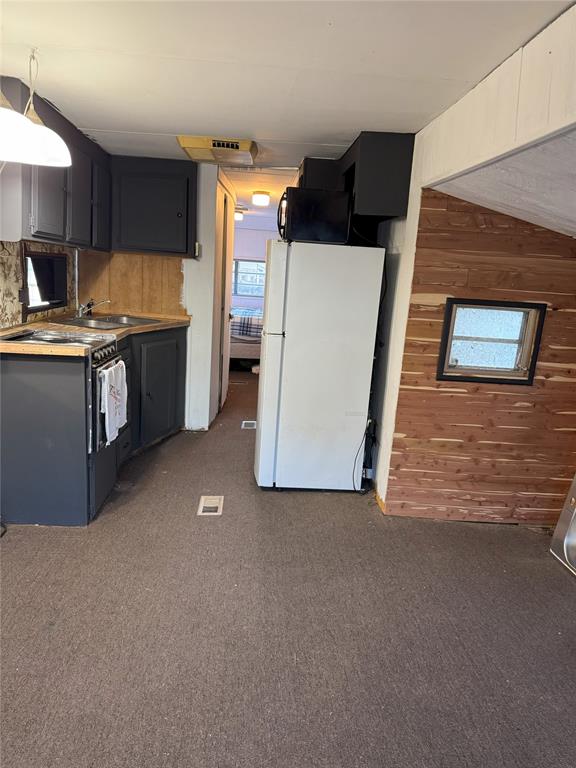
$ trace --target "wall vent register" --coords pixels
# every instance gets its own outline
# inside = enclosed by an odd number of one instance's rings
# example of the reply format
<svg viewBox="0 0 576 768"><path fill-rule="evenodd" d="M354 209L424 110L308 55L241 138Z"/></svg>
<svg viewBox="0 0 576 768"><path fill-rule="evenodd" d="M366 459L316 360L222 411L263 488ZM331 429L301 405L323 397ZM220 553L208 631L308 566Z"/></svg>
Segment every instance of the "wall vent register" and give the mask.
<svg viewBox="0 0 576 768"><path fill-rule="evenodd" d="M473 300L451 298L447 299L437 374L437 380L481 381L493 383L532 384L546 310L546 304Z"/></svg>

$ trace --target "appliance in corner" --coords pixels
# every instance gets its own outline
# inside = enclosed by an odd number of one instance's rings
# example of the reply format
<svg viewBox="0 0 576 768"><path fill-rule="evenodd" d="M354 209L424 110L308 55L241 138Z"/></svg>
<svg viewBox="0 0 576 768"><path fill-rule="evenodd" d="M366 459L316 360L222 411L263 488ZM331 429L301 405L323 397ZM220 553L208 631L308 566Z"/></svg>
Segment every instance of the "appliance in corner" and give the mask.
<svg viewBox="0 0 576 768"><path fill-rule="evenodd" d="M364 448L380 295L385 253L382 248L276 241L267 243L266 284L258 401L255 470L256 482L262 487L350 490L361 489Z"/></svg>
<svg viewBox="0 0 576 768"><path fill-rule="evenodd" d="M350 195L344 191L287 187L280 200L277 215L277 226L280 237L287 241L312 242L336 244L348 243L350 223Z"/></svg>

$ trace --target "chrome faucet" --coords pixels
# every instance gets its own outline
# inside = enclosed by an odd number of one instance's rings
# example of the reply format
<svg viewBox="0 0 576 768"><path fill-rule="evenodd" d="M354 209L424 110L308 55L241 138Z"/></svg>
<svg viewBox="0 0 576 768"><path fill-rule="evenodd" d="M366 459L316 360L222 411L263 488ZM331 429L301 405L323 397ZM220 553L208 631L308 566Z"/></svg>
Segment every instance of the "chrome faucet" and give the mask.
<svg viewBox="0 0 576 768"><path fill-rule="evenodd" d="M78 308L78 317L80 318L86 315L91 315L93 308L107 303L111 303L111 300L100 300L96 302L91 297L86 304L80 304Z"/></svg>

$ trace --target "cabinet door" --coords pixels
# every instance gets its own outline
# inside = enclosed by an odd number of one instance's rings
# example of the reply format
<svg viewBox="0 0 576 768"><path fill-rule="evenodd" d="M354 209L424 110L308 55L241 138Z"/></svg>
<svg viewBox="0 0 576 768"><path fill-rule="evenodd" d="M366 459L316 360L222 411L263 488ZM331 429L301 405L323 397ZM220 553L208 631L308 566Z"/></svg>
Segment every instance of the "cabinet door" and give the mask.
<svg viewBox="0 0 576 768"><path fill-rule="evenodd" d="M144 446L168 434L176 428L177 375L178 347L176 339L172 338L165 340L141 343L141 441Z"/></svg>
<svg viewBox="0 0 576 768"><path fill-rule="evenodd" d="M109 170L95 163L93 167L92 186L92 246L97 249L110 250L111 226L111 176Z"/></svg>
<svg viewBox="0 0 576 768"><path fill-rule="evenodd" d="M66 187L67 169L41 166L33 166L32 171L31 210L30 228L32 236L43 237L64 241L66 232Z"/></svg>
<svg viewBox="0 0 576 768"><path fill-rule="evenodd" d="M92 212L92 165L91 158L80 150L71 146L72 164L67 170L67 208L66 237L67 241L79 245L91 246Z"/></svg>
<svg viewBox="0 0 576 768"><path fill-rule="evenodd" d="M157 173L133 173L128 171L122 173L115 179L116 189L114 249L120 249L180 253L186 253L188 249L188 177L184 175Z"/></svg>

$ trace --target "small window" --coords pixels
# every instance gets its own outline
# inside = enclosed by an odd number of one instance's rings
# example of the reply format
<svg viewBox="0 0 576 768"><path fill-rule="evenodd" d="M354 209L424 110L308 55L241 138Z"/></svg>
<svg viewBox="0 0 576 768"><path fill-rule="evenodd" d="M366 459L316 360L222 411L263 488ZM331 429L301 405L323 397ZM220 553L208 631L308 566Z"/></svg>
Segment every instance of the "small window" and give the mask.
<svg viewBox="0 0 576 768"><path fill-rule="evenodd" d="M532 384L539 346L546 309L546 305L542 304L453 299L447 299L437 378L443 380L481 381L495 383Z"/></svg>
<svg viewBox="0 0 576 768"><path fill-rule="evenodd" d="M34 253L26 251L24 259L25 275L24 273L26 294L25 311L29 313L66 306L68 301L67 290L67 259L65 254Z"/></svg>
<svg viewBox="0 0 576 768"><path fill-rule="evenodd" d="M246 260L235 260L233 270L233 282L232 291L235 296L264 297L266 267L264 261Z"/></svg>

